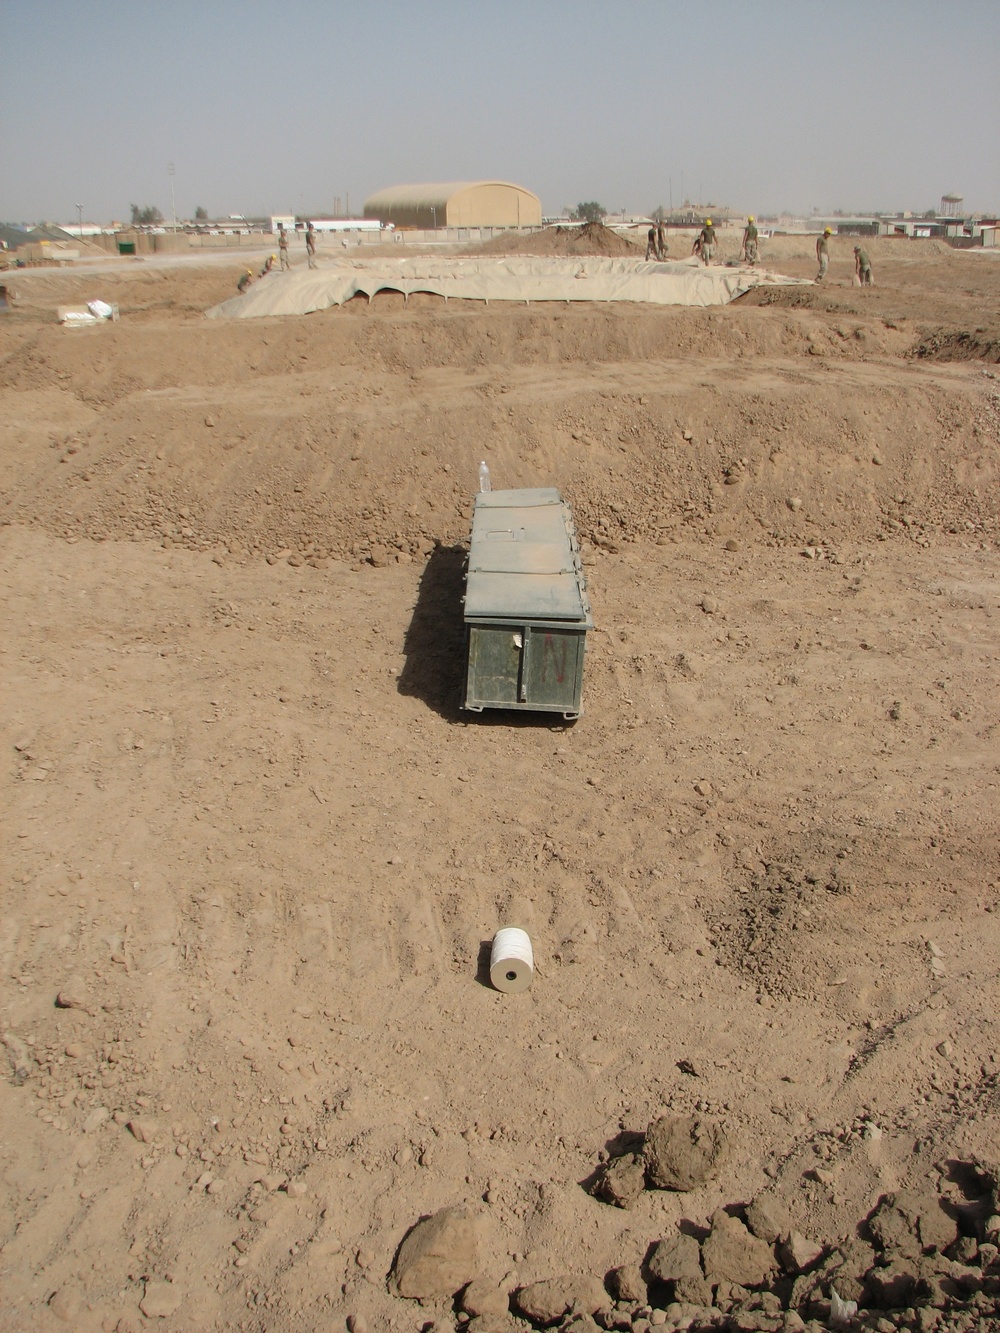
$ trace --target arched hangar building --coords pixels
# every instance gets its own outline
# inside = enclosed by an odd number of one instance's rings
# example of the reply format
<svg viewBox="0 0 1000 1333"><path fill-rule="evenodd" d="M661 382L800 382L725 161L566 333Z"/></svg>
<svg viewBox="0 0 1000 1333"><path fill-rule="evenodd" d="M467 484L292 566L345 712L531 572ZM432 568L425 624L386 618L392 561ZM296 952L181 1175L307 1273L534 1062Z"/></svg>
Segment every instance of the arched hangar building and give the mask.
<svg viewBox="0 0 1000 1333"><path fill-rule="evenodd" d="M401 227L428 229L435 227L537 227L541 225L541 204L538 196L518 185L500 181L476 181L401 185L379 191L364 202L364 217Z"/></svg>

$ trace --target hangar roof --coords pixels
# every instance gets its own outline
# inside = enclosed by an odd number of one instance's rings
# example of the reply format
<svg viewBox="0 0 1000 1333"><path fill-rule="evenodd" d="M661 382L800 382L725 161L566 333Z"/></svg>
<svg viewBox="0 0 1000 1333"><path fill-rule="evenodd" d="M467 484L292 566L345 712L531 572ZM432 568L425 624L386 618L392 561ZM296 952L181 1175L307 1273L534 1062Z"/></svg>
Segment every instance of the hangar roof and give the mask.
<svg viewBox="0 0 1000 1333"><path fill-rule="evenodd" d="M529 195L533 193L524 187L507 181L489 180L476 180L439 183L420 183L396 185L377 192L365 200L365 209L421 206L426 207L442 205L461 192L483 186L503 186Z"/></svg>

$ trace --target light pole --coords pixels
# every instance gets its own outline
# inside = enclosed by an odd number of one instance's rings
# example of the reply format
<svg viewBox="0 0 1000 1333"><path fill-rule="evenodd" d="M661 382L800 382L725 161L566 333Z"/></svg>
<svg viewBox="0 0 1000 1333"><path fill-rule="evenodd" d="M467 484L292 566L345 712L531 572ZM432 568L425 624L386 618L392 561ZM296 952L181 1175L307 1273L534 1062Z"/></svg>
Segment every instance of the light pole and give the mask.
<svg viewBox="0 0 1000 1333"><path fill-rule="evenodd" d="M170 179L171 205L172 213L172 225L175 230L177 221L176 216L174 186L174 176L175 168L173 162L168 162L168 172Z"/></svg>
<svg viewBox="0 0 1000 1333"><path fill-rule="evenodd" d="M431 207L433 228L436 232L436 206L432 205Z"/></svg>
<svg viewBox="0 0 1000 1333"><path fill-rule="evenodd" d="M82 239L82 204L77 202L76 206L78 213L79 220L78 231L79 238Z"/></svg>

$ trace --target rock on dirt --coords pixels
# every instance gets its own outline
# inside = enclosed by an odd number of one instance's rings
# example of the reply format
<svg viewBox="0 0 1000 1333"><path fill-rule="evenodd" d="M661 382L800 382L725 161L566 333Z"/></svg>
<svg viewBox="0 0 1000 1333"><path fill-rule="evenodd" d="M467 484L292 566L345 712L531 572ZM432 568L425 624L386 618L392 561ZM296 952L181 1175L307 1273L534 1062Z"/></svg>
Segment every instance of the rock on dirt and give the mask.
<svg viewBox="0 0 1000 1333"><path fill-rule="evenodd" d="M711 1283L730 1282L746 1287L758 1287L766 1282L776 1266L773 1253L768 1244L752 1234L742 1221L719 1209L712 1217L710 1234L703 1242L701 1251L706 1279Z"/></svg>
<svg viewBox="0 0 1000 1333"><path fill-rule="evenodd" d="M82 979L74 976L68 979L58 991L55 1003L58 1008L88 1010L88 1002L86 990Z"/></svg>
<svg viewBox="0 0 1000 1333"><path fill-rule="evenodd" d="M645 1164L641 1154L628 1154L613 1159L601 1168L592 1186L592 1192L595 1197L621 1208L630 1208L643 1192L645 1181Z"/></svg>
<svg viewBox="0 0 1000 1333"><path fill-rule="evenodd" d="M701 1264L699 1243L694 1237L684 1233L666 1238L658 1242L649 1257L648 1268L652 1276L663 1282L676 1282L688 1278L701 1278L703 1274Z"/></svg>
<svg viewBox="0 0 1000 1333"><path fill-rule="evenodd" d="M591 1314L609 1304L603 1285L593 1276L565 1275L535 1282L518 1290L514 1296L514 1304L518 1312L535 1323L544 1326L555 1324L573 1309Z"/></svg>
<svg viewBox="0 0 1000 1333"><path fill-rule="evenodd" d="M155 1280L151 1280L146 1282L143 1296L138 1307L147 1318L168 1318L175 1313L181 1303L183 1293L170 1282Z"/></svg>
<svg viewBox="0 0 1000 1333"><path fill-rule="evenodd" d="M781 1242L778 1248L778 1257L785 1271L791 1274L796 1274L807 1270L817 1263L822 1256L824 1247L809 1239L796 1230L792 1230Z"/></svg>
<svg viewBox="0 0 1000 1333"><path fill-rule="evenodd" d="M66 1323L75 1323L81 1311L83 1300L80 1290L73 1286L66 1286L55 1291L49 1299L48 1304L49 1308L56 1317Z"/></svg>
<svg viewBox="0 0 1000 1333"><path fill-rule="evenodd" d="M96 1131L103 1123L109 1119L111 1113L105 1106L97 1106L88 1114L83 1123L82 1127L85 1134L90 1134Z"/></svg>
<svg viewBox="0 0 1000 1333"><path fill-rule="evenodd" d="M896 1259L885 1266L872 1267L867 1276L867 1294L869 1303L882 1309L898 1309L908 1305L912 1297L916 1283L912 1262L904 1259Z"/></svg>
<svg viewBox="0 0 1000 1333"><path fill-rule="evenodd" d="M494 1282L482 1279L476 1279L468 1284L460 1298L460 1308L472 1317L507 1314L509 1307L508 1292Z"/></svg>
<svg viewBox="0 0 1000 1333"><path fill-rule="evenodd" d="M632 1304L644 1304L647 1298L647 1289L639 1264L633 1263L619 1266L611 1270L607 1279L608 1289L616 1300Z"/></svg>
<svg viewBox="0 0 1000 1333"><path fill-rule="evenodd" d="M148 1118L134 1118L128 1121L127 1127L135 1139L140 1143L151 1144L156 1138L156 1124Z"/></svg>
<svg viewBox="0 0 1000 1333"><path fill-rule="evenodd" d="M790 1227L787 1209L773 1197L768 1195L760 1195L752 1201L746 1212L746 1223L752 1233L771 1245L783 1235L789 1233Z"/></svg>
<svg viewBox="0 0 1000 1333"><path fill-rule="evenodd" d="M417 1223L403 1241L393 1267L391 1283L400 1296L423 1299L452 1295L479 1275L479 1221L467 1205L458 1205L442 1209Z"/></svg>
<svg viewBox="0 0 1000 1333"><path fill-rule="evenodd" d="M911 1232L915 1227L921 1247L943 1252L957 1239L957 1221L944 1210L941 1198L932 1192L925 1196L907 1191L899 1191L894 1196L894 1208L906 1221Z"/></svg>
<svg viewBox="0 0 1000 1333"><path fill-rule="evenodd" d="M647 1130L645 1150L646 1175L653 1186L678 1191L691 1191L716 1174L726 1146L726 1138L721 1126L698 1116L677 1117L665 1116L652 1123Z"/></svg>
<svg viewBox="0 0 1000 1333"><path fill-rule="evenodd" d="M868 1222L868 1230L877 1248L885 1252L893 1252L897 1255L915 1260L921 1252L921 1244L914 1215L898 1206L895 1194L884 1195Z"/></svg>
<svg viewBox="0 0 1000 1333"><path fill-rule="evenodd" d="M853 1300L862 1300L866 1290L866 1275L875 1263L875 1254L871 1246L857 1237L841 1240L838 1246L829 1253L819 1267L795 1279L789 1299L791 1308L800 1308L807 1305L814 1297L819 1296L834 1283L842 1298Z"/></svg>
<svg viewBox="0 0 1000 1333"><path fill-rule="evenodd" d="M759 1194L747 1210L747 1226L755 1235L772 1245L791 1230L788 1209L770 1194Z"/></svg>

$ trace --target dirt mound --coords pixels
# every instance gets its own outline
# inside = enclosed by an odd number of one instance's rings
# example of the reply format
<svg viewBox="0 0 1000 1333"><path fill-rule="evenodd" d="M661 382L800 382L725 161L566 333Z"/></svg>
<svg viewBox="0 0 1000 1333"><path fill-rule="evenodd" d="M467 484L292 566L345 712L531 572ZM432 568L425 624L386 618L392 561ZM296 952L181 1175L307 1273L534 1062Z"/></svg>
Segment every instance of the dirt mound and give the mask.
<svg viewBox="0 0 1000 1333"><path fill-rule="evenodd" d="M600 223L594 222L576 226L553 226L536 233L519 236L505 235L497 237L470 251L487 255L518 255L575 257L590 256L614 258L639 256L643 253L637 245Z"/></svg>
<svg viewBox="0 0 1000 1333"><path fill-rule="evenodd" d="M980 360L995 364L1000 362L1000 337L989 336L984 329L973 332L948 330L927 335L914 351L916 357L942 361L957 361Z"/></svg>
<svg viewBox="0 0 1000 1333"><path fill-rule="evenodd" d="M561 484L574 503L583 537L609 549L685 531L828 549L893 536L923 543L949 542L959 533L991 538L1000 532L1000 503L989 479L997 475L997 394L988 380L911 382L910 372L868 360L911 350L910 337L873 320L827 321L812 311L706 316L694 311L465 309L439 304L402 312L389 303L384 314L340 312L309 321L261 321L261 330L200 320L186 329L121 323L101 331L100 342L46 327L25 338L0 365L0 388L16 395L15 432L23 462L3 495L3 518L40 523L63 535L150 539L207 551L219 546L250 555L360 561L380 551L413 556L435 541L462 541L479 458L486 452L498 485ZM895 402L906 383L907 429L901 432ZM762 403L761 375L775 387Z"/></svg>

